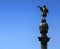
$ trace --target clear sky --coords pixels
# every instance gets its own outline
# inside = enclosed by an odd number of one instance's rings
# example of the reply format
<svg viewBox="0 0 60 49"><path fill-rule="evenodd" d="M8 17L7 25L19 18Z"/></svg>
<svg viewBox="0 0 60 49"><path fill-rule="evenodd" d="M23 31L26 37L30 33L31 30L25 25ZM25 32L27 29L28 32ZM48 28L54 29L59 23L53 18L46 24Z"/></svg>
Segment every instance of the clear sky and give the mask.
<svg viewBox="0 0 60 49"><path fill-rule="evenodd" d="M42 6L42 5L46 5L49 10L49 12L46 19L47 19L47 23L49 24L49 29L48 36L51 38L49 42L48 43L48 49L60 49L60 0L0 0L0 49L41 49L41 47L39 46L41 46L39 41L38 41L37 37L40 36L39 29L39 25L41 21L42 18L40 14L41 14L41 10L40 12L39 8L37 8L37 5Z"/></svg>

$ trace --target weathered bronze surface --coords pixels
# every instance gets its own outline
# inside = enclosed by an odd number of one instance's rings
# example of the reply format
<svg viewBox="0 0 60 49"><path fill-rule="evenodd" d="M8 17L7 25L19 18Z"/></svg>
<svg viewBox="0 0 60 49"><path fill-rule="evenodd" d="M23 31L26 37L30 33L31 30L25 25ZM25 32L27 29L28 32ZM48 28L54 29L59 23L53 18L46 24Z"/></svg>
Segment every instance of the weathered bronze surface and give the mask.
<svg viewBox="0 0 60 49"><path fill-rule="evenodd" d="M42 12L42 14L40 14L44 17L46 17L48 12L48 10L45 5L41 7L39 5L38 7Z"/></svg>

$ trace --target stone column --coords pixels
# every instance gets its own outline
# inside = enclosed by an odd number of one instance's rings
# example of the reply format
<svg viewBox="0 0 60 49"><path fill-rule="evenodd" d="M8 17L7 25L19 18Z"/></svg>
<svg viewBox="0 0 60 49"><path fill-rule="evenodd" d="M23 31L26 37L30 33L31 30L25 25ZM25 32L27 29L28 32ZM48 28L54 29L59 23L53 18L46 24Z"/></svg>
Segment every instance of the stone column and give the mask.
<svg viewBox="0 0 60 49"><path fill-rule="evenodd" d="M48 11L48 10L45 5L42 7L38 6L42 12L41 16L43 17L41 22L39 28L41 34L40 38L39 36L38 38L41 43L41 49L47 49L47 44L50 38L47 36L48 30L49 28L45 18L46 18Z"/></svg>

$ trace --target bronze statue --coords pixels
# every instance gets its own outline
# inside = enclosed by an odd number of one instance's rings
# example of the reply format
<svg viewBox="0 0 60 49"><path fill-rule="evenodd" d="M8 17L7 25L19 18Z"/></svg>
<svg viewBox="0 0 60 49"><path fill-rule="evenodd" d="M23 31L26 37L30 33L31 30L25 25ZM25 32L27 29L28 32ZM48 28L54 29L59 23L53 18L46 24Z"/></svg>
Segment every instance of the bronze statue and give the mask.
<svg viewBox="0 0 60 49"><path fill-rule="evenodd" d="M45 5L42 7L38 6L37 5L38 9L39 7L42 12L42 14L40 14L44 17L46 17L47 16L48 10Z"/></svg>

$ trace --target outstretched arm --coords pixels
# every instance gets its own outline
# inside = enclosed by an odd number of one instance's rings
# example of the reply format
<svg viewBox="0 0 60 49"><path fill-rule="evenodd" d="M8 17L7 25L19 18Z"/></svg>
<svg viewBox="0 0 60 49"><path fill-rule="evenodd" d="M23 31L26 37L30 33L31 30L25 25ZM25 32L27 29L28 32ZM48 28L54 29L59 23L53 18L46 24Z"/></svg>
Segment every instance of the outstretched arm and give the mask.
<svg viewBox="0 0 60 49"><path fill-rule="evenodd" d="M42 11L43 13L43 8L39 6L36 6Z"/></svg>

